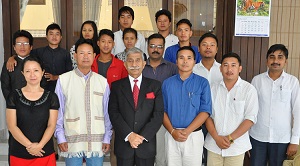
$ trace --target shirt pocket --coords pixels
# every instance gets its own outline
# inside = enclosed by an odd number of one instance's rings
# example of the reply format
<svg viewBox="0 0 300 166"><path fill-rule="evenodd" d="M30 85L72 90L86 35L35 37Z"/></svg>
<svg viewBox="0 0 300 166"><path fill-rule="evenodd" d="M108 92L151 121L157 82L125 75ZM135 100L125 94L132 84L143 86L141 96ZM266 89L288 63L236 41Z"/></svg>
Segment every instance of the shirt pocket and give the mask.
<svg viewBox="0 0 300 166"><path fill-rule="evenodd" d="M196 109L198 110L199 109L201 100L200 97L201 94L197 94L197 93L190 92L189 95L191 101L191 105Z"/></svg>
<svg viewBox="0 0 300 166"><path fill-rule="evenodd" d="M69 117L67 119L66 117L65 124L65 131L67 136L77 135L80 134L80 117L73 118Z"/></svg>
<svg viewBox="0 0 300 166"><path fill-rule="evenodd" d="M280 90L280 101L284 103L285 103L291 100L291 90L287 89L284 89Z"/></svg>
<svg viewBox="0 0 300 166"><path fill-rule="evenodd" d="M232 106L233 104L233 111L236 115L240 115L244 113L245 101L238 101L234 100Z"/></svg>

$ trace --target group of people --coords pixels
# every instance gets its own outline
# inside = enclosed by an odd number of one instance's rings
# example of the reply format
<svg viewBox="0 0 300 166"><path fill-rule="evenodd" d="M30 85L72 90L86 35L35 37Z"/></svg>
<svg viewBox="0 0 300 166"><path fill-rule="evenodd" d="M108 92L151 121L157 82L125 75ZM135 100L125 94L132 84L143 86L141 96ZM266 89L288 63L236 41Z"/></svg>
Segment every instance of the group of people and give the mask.
<svg viewBox="0 0 300 166"><path fill-rule="evenodd" d="M149 36L147 42L141 34L131 27L134 19L134 11L127 5L119 10L118 17L121 29L114 33L108 29L97 30L96 24L92 21L87 21L82 24L80 38L69 52L59 46L62 35L60 27L56 24L50 24L46 30L48 46L32 50L33 37L28 31L20 30L13 35L13 44L16 54L4 63L1 74L1 88L6 101L6 116L9 133L9 161L11 166L19 165L44 165L51 166L56 164L54 147L58 146L60 156L64 157L67 166L81 165L85 161L88 166L103 165L103 156L110 152L111 166L154 166L188 166L201 165L204 160L207 166L222 166L243 165L245 154L250 156L252 166L260 166L264 165L279 166L287 156L292 156L297 152L300 135L300 95L298 78L284 72L288 57L288 49L282 44L272 45L266 55L268 71L254 77L251 84L240 78L239 74L242 70L241 57L235 53L228 53L222 56L220 64L215 59L218 49L218 38L209 32L202 35L197 46L191 46L192 25L188 19L179 20L176 25L176 36L170 33L171 13L165 9L157 11L155 18L159 32ZM53 134L57 141L57 146L52 139Z"/></svg>

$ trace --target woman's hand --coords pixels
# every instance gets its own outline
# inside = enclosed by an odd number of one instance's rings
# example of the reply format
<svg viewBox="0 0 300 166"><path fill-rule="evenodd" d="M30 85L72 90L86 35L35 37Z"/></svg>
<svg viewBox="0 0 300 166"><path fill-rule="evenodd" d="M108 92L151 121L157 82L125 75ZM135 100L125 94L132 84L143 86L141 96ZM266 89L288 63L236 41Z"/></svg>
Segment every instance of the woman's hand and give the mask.
<svg viewBox="0 0 300 166"><path fill-rule="evenodd" d="M28 153L34 156L41 157L44 155L42 154L46 152L42 149L43 147L38 143L33 143L27 147L26 146L26 151L27 149Z"/></svg>

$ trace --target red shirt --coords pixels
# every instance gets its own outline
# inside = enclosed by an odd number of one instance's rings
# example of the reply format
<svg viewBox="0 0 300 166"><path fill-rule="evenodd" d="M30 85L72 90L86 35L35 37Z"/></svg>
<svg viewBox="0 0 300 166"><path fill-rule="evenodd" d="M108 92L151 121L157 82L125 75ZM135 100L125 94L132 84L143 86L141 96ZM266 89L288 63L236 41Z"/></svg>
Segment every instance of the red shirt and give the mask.
<svg viewBox="0 0 300 166"><path fill-rule="evenodd" d="M110 87L111 87L111 83L117 80L119 80L128 76L128 73L124 65L124 62L114 57L115 56L111 54L112 58L112 62L107 71L107 81ZM91 67L92 71L98 73L98 62L97 64L98 59L100 56L100 54L98 54L95 58L93 63Z"/></svg>

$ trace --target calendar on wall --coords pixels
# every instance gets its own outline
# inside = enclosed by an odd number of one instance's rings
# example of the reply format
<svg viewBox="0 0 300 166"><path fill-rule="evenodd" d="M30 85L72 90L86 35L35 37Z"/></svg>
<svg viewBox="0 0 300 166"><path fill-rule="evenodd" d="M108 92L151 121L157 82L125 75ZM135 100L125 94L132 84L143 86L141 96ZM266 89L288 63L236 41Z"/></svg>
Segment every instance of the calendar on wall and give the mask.
<svg viewBox="0 0 300 166"><path fill-rule="evenodd" d="M270 12L271 0L262 0L258 1L250 0L236 0L236 6L235 27L235 36L259 37L269 37L270 29Z"/></svg>

